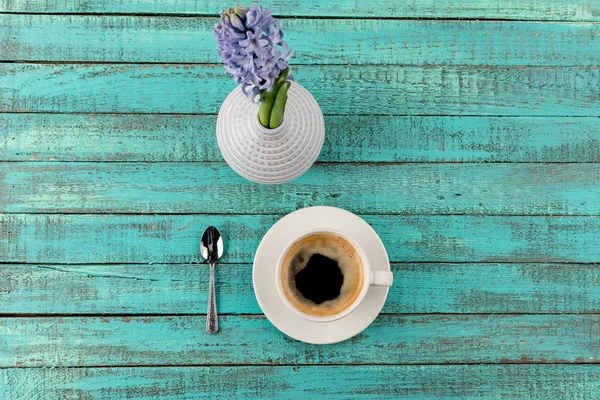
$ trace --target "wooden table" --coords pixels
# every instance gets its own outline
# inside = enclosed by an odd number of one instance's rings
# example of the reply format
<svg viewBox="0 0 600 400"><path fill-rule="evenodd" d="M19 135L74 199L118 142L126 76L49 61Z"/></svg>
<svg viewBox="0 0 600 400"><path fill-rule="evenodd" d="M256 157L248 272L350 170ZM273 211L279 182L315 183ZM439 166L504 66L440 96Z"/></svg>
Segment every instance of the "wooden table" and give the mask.
<svg viewBox="0 0 600 400"><path fill-rule="evenodd" d="M600 2L596 0L415 1L337 0L269 1L295 51L293 75L314 94L326 115L327 140L319 161L306 175L284 186L260 186L241 179L222 161L215 139L215 113L234 84L218 62L212 31L219 10L230 4L211 0L83 0L79 1L1 0L0 5L0 347L0 399L219 398L409 398L416 399L481 398L596 399L600 396L600 219ZM261 314L252 290L251 263L260 238L283 214L312 205L335 205L362 215L381 235L392 261L396 280L382 314L365 332L343 343L326 346L305 345L282 335ZM221 331L212 337L204 332L208 269L199 265L199 235L207 224L217 224L227 239L226 256L216 272Z"/></svg>

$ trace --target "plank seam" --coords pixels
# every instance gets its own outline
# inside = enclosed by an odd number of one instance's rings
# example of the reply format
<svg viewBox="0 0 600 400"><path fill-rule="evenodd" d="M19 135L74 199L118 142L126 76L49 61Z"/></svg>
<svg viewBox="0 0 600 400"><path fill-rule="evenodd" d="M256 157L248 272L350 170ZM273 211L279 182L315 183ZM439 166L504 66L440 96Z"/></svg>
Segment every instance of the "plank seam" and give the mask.
<svg viewBox="0 0 600 400"><path fill-rule="evenodd" d="M388 67L438 69L448 67L454 68L495 69L493 68L504 69L547 68L600 69L599 65L587 65L575 64L571 65L553 64L548 65L526 64L513 65L491 64L419 64L375 63L340 63L336 64L328 63L293 63L292 68L305 66L322 67L340 66L359 67L369 66L372 67ZM208 62L195 62L155 61L150 62L144 61L92 61L70 60L55 60L49 61L45 60L13 59L0 59L0 64L54 65L140 65L199 66L219 66L219 64Z"/></svg>
<svg viewBox="0 0 600 400"><path fill-rule="evenodd" d="M17 211L19 212L1 211L0 216L28 216L35 215L58 216L92 216L96 215L103 216L109 215L113 216L275 216L282 217L296 210L290 209L290 211L281 214L265 213L227 213L193 212L188 213L176 212L119 212L99 210L95 211L85 212L76 211L70 212L62 210L57 212L46 211L42 212L37 211L29 212ZM472 217L483 218L488 217L492 218L497 217L512 217L516 218L529 217L552 218L599 218L600 214L543 214L537 213L523 214L479 213L433 213L429 214L417 213L401 213L384 212L380 213L367 213L369 214L355 213L360 216L389 216L412 217Z"/></svg>
<svg viewBox="0 0 600 400"><path fill-rule="evenodd" d="M287 363L277 364L242 364L238 363L224 364L128 364L108 364L76 366L55 366L51 365L43 366L0 366L0 370L33 369L114 369L137 368L224 368L238 367L240 368L247 367L259 368L314 367L340 367L340 366L357 368L373 366L387 367L408 366L444 367L451 366L501 366L535 365L539 366L548 365L561 365L570 366L574 365L589 366L594 365L600 367L599 363L595 361L588 362L576 361L571 362L557 361L527 361L527 362L507 360L508 361L490 362L453 362L425 363L392 363L388 364L380 363L362 363L358 364L330 363L298 364Z"/></svg>
<svg viewBox="0 0 600 400"><path fill-rule="evenodd" d="M79 318L104 318L108 317L112 319L125 318L156 318L181 317L201 318L206 317L206 314L198 313L171 313L167 314L145 313L104 313L106 314L90 313L73 314L67 313L48 314L40 313L36 314L30 313L0 313L0 321L18 318L25 319L43 319L66 318L76 319ZM485 312L463 313L441 313L437 312L423 313L389 313L381 312L378 316L397 317L438 316L443 317L466 316L479 316L484 317L493 315L498 316L514 317L521 316L556 316L567 315L571 316L578 315L583 315L589 317L600 317L600 312L592 312L564 313L550 312L546 313L540 312ZM242 313L238 314L230 313L219 313L219 317L232 317L243 318L245 317L267 319L265 315L261 313Z"/></svg>
<svg viewBox="0 0 600 400"><path fill-rule="evenodd" d="M516 118L600 118L600 115L577 115L543 114L521 114L517 115L503 114L471 114L467 113L455 114L395 114L397 113L383 114L376 113L370 114L355 113L349 114L332 114L324 113L324 116L340 116L344 117L348 116L381 117L458 117L456 118L473 117ZM216 116L216 114L210 113L189 113L183 112L179 113L167 112L150 112L146 113L140 112L125 113L113 112L67 112L63 111L59 112L53 111L4 111L0 110L0 115L5 114L20 114L49 115L75 115L96 116L107 115L111 116L126 115L145 116L143 115L158 116Z"/></svg>
<svg viewBox="0 0 600 400"><path fill-rule="evenodd" d="M119 116L123 115L140 116L154 115L163 116L171 116L175 117L184 115L187 116L212 116L216 118L218 114L214 113L196 113L142 112L130 112L126 113L108 112L71 112L41 111L0 111L0 114L11 115L21 115L25 114L30 115L69 115L94 116ZM346 114L326 113L325 116L340 117L377 117L400 116L420 118L437 117L454 117L459 118L468 117L470 115L436 114L396 114L358 113ZM523 115L505 115L483 114L477 114L469 117L478 117L484 118L488 117L499 118L546 118L550 117L555 118L577 118L600 119L600 115L596 116L576 115L572 116L560 115L533 115L529 116Z"/></svg>
<svg viewBox="0 0 600 400"><path fill-rule="evenodd" d="M487 18L484 16L476 18L470 17L458 17L450 18L430 16L416 17L386 17L382 16L376 17L361 15L354 16L350 15L346 16L325 16L313 15L291 14L284 15L278 14L272 14L277 18L281 20L371 20L398 21L417 21L456 22L521 22L525 23L530 22L538 22L552 24L595 24L600 23L596 20L592 19L571 20L551 19L500 18ZM0 15L21 15L44 16L72 16L114 17L160 17L183 18L218 18L220 14L216 13L153 13L149 12L139 13L99 12L43 12L21 11L0 11Z"/></svg>
<svg viewBox="0 0 600 400"><path fill-rule="evenodd" d="M539 261L529 261L525 262L521 261L514 262L504 261L470 261L466 262L454 261L391 261L390 265L408 265L413 264L417 265L421 264L446 265L504 265L543 265L552 266L556 265L571 266L600 266L600 262L565 262L559 261L555 262ZM36 266L40 267L49 266L63 266L67 267L86 266L108 266L112 265L117 266L180 266L201 265L201 263L162 262L158 263L122 262L93 263L39 262L0 261L0 265L11 265ZM254 263L244 262L223 262L219 261L219 265L243 265L250 266Z"/></svg>
<svg viewBox="0 0 600 400"><path fill-rule="evenodd" d="M489 165L516 164L575 164L579 165L596 164L600 164L600 161L587 161L575 162L571 161L565 162L552 162L550 163L542 161L533 162L529 161L406 161L402 162L392 161L379 161L370 163L357 161L331 161L327 162L318 162L314 165L330 164L335 165L345 164L352 165L362 164L379 165L438 165L442 164L457 165L463 165L484 164ZM67 163L71 164L76 163L120 164L130 164L134 163L145 164L167 163L188 162L186 161L164 161L142 160L109 160L79 159L71 160L67 159L57 160L24 160L0 159L0 163L29 163L33 164L48 163ZM189 162L199 164L221 162L217 160L208 160L206 161L193 161Z"/></svg>
<svg viewBox="0 0 600 400"><path fill-rule="evenodd" d="M550 165L575 165L579 166L587 164L600 164L600 161L554 161L550 162L542 161L497 161L483 160L479 161L475 160L471 161L443 161L433 160L431 161L318 161L313 165L334 165L347 164L355 166L363 165L368 166L391 166L432 164L433 165L464 165L481 164L491 165L498 164L528 164L537 165L541 164ZM5 163L38 164L44 163L59 164L87 163L88 164L187 164L219 164L226 165L226 162L221 159L192 161L180 160L175 161L155 160L146 160L142 159L136 160L100 160L91 158L89 159L41 159L37 160L19 159L4 159L0 158L0 163Z"/></svg>

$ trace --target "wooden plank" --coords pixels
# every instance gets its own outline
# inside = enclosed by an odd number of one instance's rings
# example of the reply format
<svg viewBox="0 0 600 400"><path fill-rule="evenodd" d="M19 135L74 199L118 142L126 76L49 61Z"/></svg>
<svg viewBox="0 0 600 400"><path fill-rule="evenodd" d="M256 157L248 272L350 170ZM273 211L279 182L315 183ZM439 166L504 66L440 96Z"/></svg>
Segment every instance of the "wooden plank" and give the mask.
<svg viewBox="0 0 600 400"><path fill-rule="evenodd" d="M524 362L557 363L598 363L600 316L596 314L578 315L505 315L501 314L457 315L408 315L381 315L362 333L351 340L328 346L316 346L297 341L282 334L263 316L221 316L219 334L209 335L205 331L206 319L202 316L132 317L56 317L0 318L0 367L168 365L284 364L288 365L315 364L337 365L352 364L520 363ZM47 351L50 343L53 351Z"/></svg>
<svg viewBox="0 0 600 400"><path fill-rule="evenodd" d="M223 262L236 263L251 263L260 240L267 230L280 217L268 215L73 215L14 214L0 216L0 262L55 263L186 263L199 261L198 244L202 230L209 225L218 226L225 238L236 238L227 242ZM381 216L367 215L363 217L377 231L386 247L391 261L400 262L576 262L591 263L600 262L600 218L594 217L418 216Z"/></svg>
<svg viewBox="0 0 600 400"><path fill-rule="evenodd" d="M573 162L600 162L600 117L502 117L386 116L325 115L327 132L324 147L318 160L326 162ZM43 114L0 114L0 161L223 161L214 136L216 117L211 115L163 115L119 114L115 115Z"/></svg>
<svg viewBox="0 0 600 400"><path fill-rule="evenodd" d="M179 213L284 214L304 206L329 205L364 214L472 214L498 215L598 215L600 211L600 164L402 164L322 164L313 166L306 174L284 186L255 184L239 176L225 163L78 163L39 162L35 163L0 163L0 211L15 213Z"/></svg>
<svg viewBox="0 0 600 400"><path fill-rule="evenodd" d="M326 114L433 115L600 116L600 67L537 67L521 68L499 67L457 67L345 66L303 66L292 69L297 81L310 90ZM230 77L225 75L221 65L144 65L36 64L0 63L0 111L8 112L177 113L216 113L225 97L235 87Z"/></svg>
<svg viewBox="0 0 600 400"><path fill-rule="evenodd" d="M0 369L0 396L9 399L83 398L87 399L176 398L212 399L227 396L248 399L297 399L309 396L313 399L377 399L383 398L424 400L459 399L464 400L485 398L538 399L553 399L558 395L563 400L593 400L600 396L600 373L597 365L519 365L506 365L349 366L239 366L205 367L39 368Z"/></svg>
<svg viewBox="0 0 600 400"><path fill-rule="evenodd" d="M533 22L384 20L374 19L287 19L280 21L288 42L294 49L294 64L392 64L415 65L488 65L516 66L529 65L571 66L576 65L594 66L600 64L600 40L594 40L600 33L600 25L593 23L563 23L541 24ZM214 63L219 63L213 31L216 18L187 18L165 17L22 15L0 15L0 25L5 27L0 33L0 52L2 60L93 62Z"/></svg>
<svg viewBox="0 0 600 400"><path fill-rule="evenodd" d="M575 2L568 0L530 0L525 3L518 0L506 0L502 2L491 0L467 0L459 2L451 0L426 0L422 1L398 0L383 3L375 0L339 0L335 2L324 0L307 0L288 2L269 0L261 0L260 4L267 8L271 8L277 16L355 17L414 18L457 18L525 20L590 21L600 21L600 6L596 0L584 0ZM73 2L58 0L13 0L0 2L0 12L92 14L151 14L218 15L225 6L221 0L137 0L133 2L126 0L102 0ZM243 4L257 3L253 0Z"/></svg>
<svg viewBox="0 0 600 400"><path fill-rule="evenodd" d="M391 288L383 313L600 313L600 294L596 286L600 278L600 268L592 264L407 264L392 265L396 284ZM15 314L205 314L207 309L208 273L202 266L173 264L127 265L59 265L3 264L0 269L0 313ZM261 314L252 289L251 264L223 264L215 272L219 314Z"/></svg>

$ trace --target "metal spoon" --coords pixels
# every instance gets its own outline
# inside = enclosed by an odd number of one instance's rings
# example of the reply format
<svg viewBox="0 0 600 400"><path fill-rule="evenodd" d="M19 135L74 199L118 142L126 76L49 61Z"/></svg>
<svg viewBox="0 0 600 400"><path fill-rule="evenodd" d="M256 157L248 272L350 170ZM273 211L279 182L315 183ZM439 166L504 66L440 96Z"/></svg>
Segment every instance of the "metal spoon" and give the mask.
<svg viewBox="0 0 600 400"><path fill-rule="evenodd" d="M220 233L217 228L213 226L209 226L203 233L200 246L201 250L201 254L205 261L207 261L210 266L210 277L209 296L206 325L206 329L208 333L213 334L218 331L218 324L214 283L214 266L216 262L223 254L223 241Z"/></svg>

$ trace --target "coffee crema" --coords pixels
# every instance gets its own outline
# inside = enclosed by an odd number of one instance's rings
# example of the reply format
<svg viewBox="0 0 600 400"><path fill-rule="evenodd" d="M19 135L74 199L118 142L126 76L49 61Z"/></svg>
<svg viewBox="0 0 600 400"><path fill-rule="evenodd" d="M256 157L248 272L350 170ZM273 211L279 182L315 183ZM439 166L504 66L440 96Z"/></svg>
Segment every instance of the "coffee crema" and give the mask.
<svg viewBox="0 0 600 400"><path fill-rule="evenodd" d="M283 259L281 271L281 286L286 297L293 306L305 314L321 317L330 316L340 313L353 304L360 294L363 287L364 276L362 260L356 249L345 239L337 235L325 233L318 233L303 238L293 244Z"/></svg>

